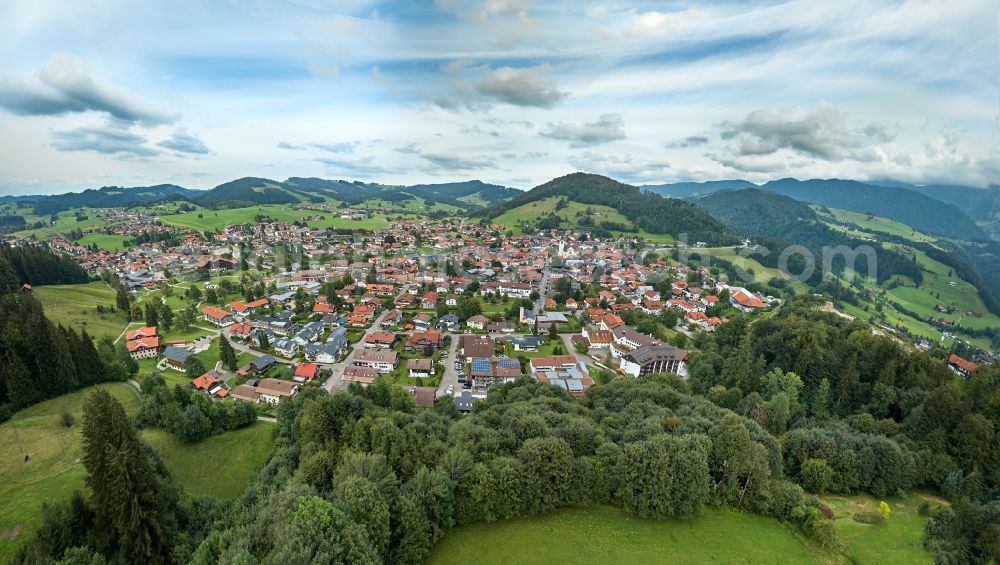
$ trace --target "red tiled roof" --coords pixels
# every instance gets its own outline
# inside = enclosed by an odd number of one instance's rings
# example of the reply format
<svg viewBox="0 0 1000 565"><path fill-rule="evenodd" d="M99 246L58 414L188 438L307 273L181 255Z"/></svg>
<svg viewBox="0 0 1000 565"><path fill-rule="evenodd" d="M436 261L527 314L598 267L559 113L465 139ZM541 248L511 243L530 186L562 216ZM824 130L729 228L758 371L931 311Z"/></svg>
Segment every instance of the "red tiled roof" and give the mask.
<svg viewBox="0 0 1000 565"><path fill-rule="evenodd" d="M954 354L949 357L949 364L953 365L968 373L972 372L979 368L977 364L960 357Z"/></svg>
<svg viewBox="0 0 1000 565"><path fill-rule="evenodd" d="M139 338L154 336L158 335L156 326L150 326L148 327L143 327L132 330L126 332L126 340L130 341Z"/></svg>
<svg viewBox="0 0 1000 565"><path fill-rule="evenodd" d="M150 337L132 339L127 341L127 348L129 352L140 351L138 350L154 349L159 347L159 338L155 336Z"/></svg>
<svg viewBox="0 0 1000 565"><path fill-rule="evenodd" d="M297 366L294 373L294 377L315 378L319 373L319 365L312 363L304 363Z"/></svg>
<svg viewBox="0 0 1000 565"><path fill-rule="evenodd" d="M203 309L203 313L208 316L212 318L220 320L230 315L230 312L220 308L212 306L208 306Z"/></svg>

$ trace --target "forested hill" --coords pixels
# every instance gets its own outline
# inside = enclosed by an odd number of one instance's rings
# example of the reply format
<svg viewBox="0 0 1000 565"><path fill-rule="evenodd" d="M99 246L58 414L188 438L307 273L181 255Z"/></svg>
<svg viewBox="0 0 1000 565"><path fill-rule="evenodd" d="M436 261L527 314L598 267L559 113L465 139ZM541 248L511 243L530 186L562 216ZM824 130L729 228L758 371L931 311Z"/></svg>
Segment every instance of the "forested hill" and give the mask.
<svg viewBox="0 0 1000 565"><path fill-rule="evenodd" d="M492 204L513 198L523 193L520 190L499 185L485 183L479 180L461 182L432 184L422 184L407 186L400 189L415 196L434 201L458 205L465 205L479 201Z"/></svg>
<svg viewBox="0 0 1000 565"><path fill-rule="evenodd" d="M126 188L118 187L103 187L99 189L87 189L82 192L40 197L34 202L34 212L39 215L49 215L79 207L106 208L129 207L133 206L151 204L174 198L194 198L204 192L188 189L170 184L164 184L155 186Z"/></svg>
<svg viewBox="0 0 1000 565"><path fill-rule="evenodd" d="M799 200L837 208L883 216L903 223L925 233L966 240L977 239L986 239L986 235L969 216L956 207L910 189L888 186L877 186L853 181L832 179L800 181L795 179L784 179L767 183L760 188Z"/></svg>
<svg viewBox="0 0 1000 565"><path fill-rule="evenodd" d="M555 196L563 196L570 200L584 204L603 205L613 208L632 221L636 227L651 233L686 234L689 242L702 241L714 246L735 242L735 233L727 226L692 204L678 199L665 198L603 176L578 172L551 180L505 202L491 206L476 214L489 220L520 206Z"/></svg>
<svg viewBox="0 0 1000 565"><path fill-rule="evenodd" d="M757 185L745 180L722 180L720 181L690 182L684 182L656 185L644 185L640 187L643 190L655 193L665 197L686 198L693 196L710 194L717 191L726 190L736 190L748 188L755 188Z"/></svg>
<svg viewBox="0 0 1000 565"><path fill-rule="evenodd" d="M925 185L916 185L892 181L873 181L869 184L907 189L915 191L935 199L955 206L963 211L976 221L989 221L1000 206L1000 186L994 185L988 188L980 188L958 185L941 185L937 184Z"/></svg>
<svg viewBox="0 0 1000 565"><path fill-rule="evenodd" d="M791 245L801 246L811 251L817 261L822 257L824 249L840 246L854 248L857 242L832 229L816 219L817 215L807 204L782 195L754 188L734 191L721 191L691 200L694 204L710 213L714 217L732 227L740 236L752 238L755 244L754 257L767 267L779 268L781 253ZM865 260L860 260L856 266L863 273L868 273L882 282L898 274L918 282L922 280L921 270L911 257L891 249L875 247L878 270L870 273ZM831 267L839 275L847 266L842 256L834 256ZM817 287L823 284L821 272L817 271L806 282ZM798 273L802 265L788 265L792 272Z"/></svg>
<svg viewBox="0 0 1000 565"><path fill-rule="evenodd" d="M788 197L754 188L740 190L730 190L715 192L711 194L694 198L690 201L735 230L739 235L754 236L764 235L775 236L786 226L800 220L816 220L816 212L807 204Z"/></svg>
<svg viewBox="0 0 1000 565"><path fill-rule="evenodd" d="M5 244L0 244L0 259L3 263L0 274L0 292L7 288L12 280L18 288L23 282L34 286L84 283L90 281L86 271L68 255L54 252L47 248L30 246L22 247L15 247Z"/></svg>

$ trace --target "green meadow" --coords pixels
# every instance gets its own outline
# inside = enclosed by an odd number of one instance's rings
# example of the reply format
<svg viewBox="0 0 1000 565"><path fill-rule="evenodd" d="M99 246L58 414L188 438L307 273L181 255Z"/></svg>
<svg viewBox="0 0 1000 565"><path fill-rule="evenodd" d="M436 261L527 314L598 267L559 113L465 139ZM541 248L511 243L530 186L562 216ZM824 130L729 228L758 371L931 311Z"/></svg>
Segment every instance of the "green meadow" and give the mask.
<svg viewBox="0 0 1000 565"><path fill-rule="evenodd" d="M103 282L99 281L85 284L42 286L33 288L33 295L42 303L46 316L54 323L73 328L78 331L85 329L93 337L98 338L108 336L115 338L124 330L126 323L124 313L117 311L113 313L109 310L115 306L116 292ZM96 308L99 303L106 310L100 314Z"/></svg>
<svg viewBox="0 0 1000 565"><path fill-rule="evenodd" d="M296 221L304 221L311 227L346 229L379 230L388 224L384 216L376 215L371 218L356 220L341 218L337 210L311 210L295 209L288 205L262 205L251 207L218 210L200 209L186 213L161 215L160 219L164 224L199 230L220 231L229 225L255 223L258 216L265 216L278 221L289 223Z"/></svg>
<svg viewBox="0 0 1000 565"><path fill-rule="evenodd" d="M104 388L122 403L128 413L133 414L139 409L138 393L126 383L107 383L58 397L32 406L19 412L10 420L0 425L0 503L0 562L9 562L20 543L41 525L43 503L68 500L73 491L84 489L85 470L80 462L81 444L82 405L87 395L95 388ZM72 427L65 427L61 420L64 413L72 415L76 421Z"/></svg>
<svg viewBox="0 0 1000 565"><path fill-rule="evenodd" d="M802 563L831 562L839 560L805 543L798 534L779 522L768 518L710 509L701 517L685 520L655 520L640 518L613 508L577 508L561 510L548 514L461 527L449 533L431 553L429 564L459 563L475 565L575 563L602 565L652 563L714 564L719 563Z"/></svg>
<svg viewBox="0 0 1000 565"><path fill-rule="evenodd" d="M180 441L173 435L160 429L148 429L141 432L142 438L159 451L176 483L188 494L194 496L211 496L219 498L231 498L242 493L251 476L265 461L270 451L273 440L274 424L259 421L251 425L207 438L199 442L188 444Z"/></svg>

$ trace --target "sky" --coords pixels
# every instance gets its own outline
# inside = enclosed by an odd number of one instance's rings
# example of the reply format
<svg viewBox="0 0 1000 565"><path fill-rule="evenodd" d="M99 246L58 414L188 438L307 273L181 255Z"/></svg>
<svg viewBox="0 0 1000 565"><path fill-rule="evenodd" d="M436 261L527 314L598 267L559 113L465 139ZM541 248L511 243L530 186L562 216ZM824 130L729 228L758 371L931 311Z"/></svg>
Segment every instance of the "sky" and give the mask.
<svg viewBox="0 0 1000 565"><path fill-rule="evenodd" d="M986 186L1000 181L1000 15L994 0L876 1L559 2L508 0L88 1L3 0L0 9L0 194L57 193L103 186L140 186L169 183L206 189L236 178L309 176L399 184L476 179L525 189L577 170L603 174L633 184L736 179L762 182L783 177L873 179Z"/></svg>

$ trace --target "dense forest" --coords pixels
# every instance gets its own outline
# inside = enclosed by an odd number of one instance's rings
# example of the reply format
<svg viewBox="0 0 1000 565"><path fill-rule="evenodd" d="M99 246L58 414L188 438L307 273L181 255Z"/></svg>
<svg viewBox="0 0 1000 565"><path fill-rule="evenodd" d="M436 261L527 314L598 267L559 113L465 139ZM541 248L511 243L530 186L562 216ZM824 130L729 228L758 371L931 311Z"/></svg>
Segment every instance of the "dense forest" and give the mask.
<svg viewBox="0 0 1000 565"><path fill-rule="evenodd" d="M782 179L765 184L760 188L799 200L852 211L872 214L896 220L925 233L965 240L985 239L986 235L966 213L954 206L912 190L891 186L877 186L854 181L832 179L799 181L795 179Z"/></svg>
<svg viewBox="0 0 1000 565"><path fill-rule="evenodd" d="M34 214L46 216L77 208L124 208L142 205L148 205L175 198L187 198L194 197L199 192L168 184L163 184L146 187L103 187L99 189L88 189L78 193L70 193L40 197L34 202Z"/></svg>
<svg viewBox="0 0 1000 565"><path fill-rule="evenodd" d="M90 281L86 271L70 257L64 254L55 252L46 247L30 246L11 246L0 242L0 288L9 286L8 278L15 274L17 287L24 282L34 286L83 283Z"/></svg>
<svg viewBox="0 0 1000 565"><path fill-rule="evenodd" d="M741 235L752 237L757 236L767 236L778 237L785 226L801 220L814 220L818 217L815 212L808 204L782 195L753 188L748 189L720 191L692 199L690 201L727 225Z"/></svg>
<svg viewBox="0 0 1000 565"><path fill-rule="evenodd" d="M816 213L806 204L788 197L758 189L746 189L733 191L720 191L692 200L694 204L733 228L740 236L751 238L757 246L747 253L766 267L777 268L781 266L782 254L793 245L802 246L811 253L807 259L797 252L787 257L787 274L798 276L809 270L809 258L814 268L806 282L815 287L824 283L822 270L824 251L837 248L855 250L859 247L859 241L845 236L816 220ZM858 252L855 266L860 275L875 277L878 282L883 282L898 274L908 277L919 286L922 282L922 271L911 256L873 244L870 248L875 256L877 269L872 269L865 254ZM844 253L832 253L830 267L834 274L842 274L848 265Z"/></svg>
<svg viewBox="0 0 1000 565"><path fill-rule="evenodd" d="M995 438L1000 419L1000 371L983 370L961 387L942 362L873 334L868 326L819 312L803 298L768 320L737 319L714 334L699 336L689 381L665 374L640 380L621 378L594 387L578 400L556 388L526 379L494 389L468 416L460 416L446 399L429 409L417 409L408 395L385 381L332 395L312 387L279 406L277 438L270 458L238 499L179 498L157 454L139 442L134 425L110 396L98 392L89 398L85 415L85 464L92 494L48 506L42 528L19 552L17 563L39 563L62 559L79 562L119 558L132 562L253 563L421 563L450 528L578 505L605 504L651 518L696 517L708 506L734 509L782 520L825 547L838 544L829 509L807 492L893 494L917 487L943 493L953 505L928 512L925 544L939 563L983 563L1000 556L1000 445ZM141 488L115 488L126 469Z"/></svg>
<svg viewBox="0 0 1000 565"><path fill-rule="evenodd" d="M78 334L73 329L55 325L45 317L41 304L29 293L11 292L9 287L0 296L0 422L10 418L13 412L31 404L101 382L123 380L136 373L137 367L123 347L115 346L109 338L96 342L84 331ZM4 259L0 257L0 273L2 273Z"/></svg>
<svg viewBox="0 0 1000 565"><path fill-rule="evenodd" d="M550 181L501 204L490 206L476 214L488 219L492 219L515 207L554 196L565 196L579 203L602 205L612 207L631 220L635 227L653 233L686 234L687 240L692 243L700 241L712 245L733 244L736 239L734 232L727 226L691 204L681 200L662 197L653 193L640 191L637 187L624 184L603 176L583 173L574 173Z"/></svg>

